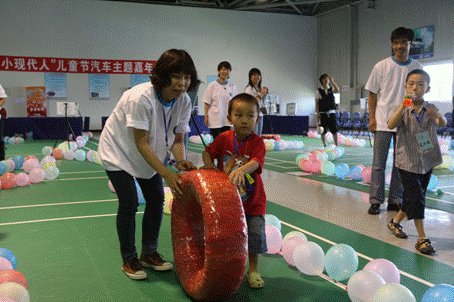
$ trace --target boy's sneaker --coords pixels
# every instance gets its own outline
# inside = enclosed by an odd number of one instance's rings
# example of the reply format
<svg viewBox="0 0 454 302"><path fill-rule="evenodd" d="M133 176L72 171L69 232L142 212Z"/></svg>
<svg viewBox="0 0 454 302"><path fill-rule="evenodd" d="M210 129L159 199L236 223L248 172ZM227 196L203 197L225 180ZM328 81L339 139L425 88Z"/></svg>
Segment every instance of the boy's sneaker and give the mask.
<svg viewBox="0 0 454 302"><path fill-rule="evenodd" d="M380 204L378 203L373 203L375 204L371 204L370 208L368 210L368 214L373 215L378 215L380 212Z"/></svg>
<svg viewBox="0 0 454 302"><path fill-rule="evenodd" d="M392 218L391 221L388 223L387 228L391 230L392 234L399 238L406 238L408 237L405 232L404 233L402 227L399 223L395 223Z"/></svg>
<svg viewBox="0 0 454 302"><path fill-rule="evenodd" d="M416 245L415 243L415 248L420 252L423 254L431 255L435 253L435 251L431 244L430 240L428 239L418 239Z"/></svg>
<svg viewBox="0 0 454 302"><path fill-rule="evenodd" d="M174 266L169 262L163 260L161 255L159 253L155 252L148 255L143 255L143 253L140 257L140 261L143 266L152 268L157 271L164 271L171 270Z"/></svg>
<svg viewBox="0 0 454 302"><path fill-rule="evenodd" d="M123 262L122 269L131 279L138 280L146 279L147 275L145 271L144 271L140 262L136 257L128 262L124 263Z"/></svg>

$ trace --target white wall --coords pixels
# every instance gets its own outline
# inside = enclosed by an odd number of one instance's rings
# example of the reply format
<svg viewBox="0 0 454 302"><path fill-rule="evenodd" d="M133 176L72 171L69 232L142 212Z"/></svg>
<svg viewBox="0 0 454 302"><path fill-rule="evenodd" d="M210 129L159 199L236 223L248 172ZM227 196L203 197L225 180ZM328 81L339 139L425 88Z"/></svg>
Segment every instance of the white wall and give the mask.
<svg viewBox="0 0 454 302"><path fill-rule="evenodd" d="M0 1L0 10L2 14L2 24L0 28L1 54L13 56L60 57L68 58L157 60L164 51L170 48L185 49L190 53L196 65L200 78L206 83L206 75L216 75L218 62L226 60L232 64L231 81L236 84L239 91L243 91L248 82L247 75L250 68L257 67L262 71L264 85L270 87L270 93L279 95L284 111L288 102L297 102L297 115L305 115L313 111L314 90L316 86L317 19L313 17L195 8L101 1L37 0ZM110 75L110 101L88 100L88 74L67 74L67 100L80 103L81 115L91 117L91 129L101 129L101 116L109 115L123 92L130 84L130 75ZM25 86L44 86L44 73L1 71L0 82L11 93L5 106L10 116L26 116ZM55 100L47 104L49 115L56 115ZM207 85L202 84L199 91L200 100Z"/></svg>
<svg viewBox="0 0 454 302"><path fill-rule="evenodd" d="M350 110L350 100L356 99L357 89L361 86L365 85L373 67L377 62L391 55L391 45L390 40L391 32L396 28L401 26L409 28L418 28L435 25L435 39L434 60L454 60L454 1L450 0L376 0L376 8L372 10L366 10L366 3L359 4L358 21L358 37L359 41L358 58L358 87L349 87L350 80L349 73L350 69L349 52L350 45L348 40L349 30L349 7L318 17L318 47L319 59L317 65L317 74L327 72L332 74L340 86L348 85L348 92L341 92L341 107ZM452 104L442 103L436 103L442 112L452 111ZM426 60L419 60L422 64Z"/></svg>

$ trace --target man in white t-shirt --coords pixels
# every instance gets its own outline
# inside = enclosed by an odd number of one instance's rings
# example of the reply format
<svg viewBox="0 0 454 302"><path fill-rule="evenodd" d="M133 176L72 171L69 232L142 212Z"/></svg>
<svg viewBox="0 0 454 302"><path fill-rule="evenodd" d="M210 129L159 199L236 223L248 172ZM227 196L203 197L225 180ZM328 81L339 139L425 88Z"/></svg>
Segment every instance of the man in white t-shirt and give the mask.
<svg viewBox="0 0 454 302"><path fill-rule="evenodd" d="M409 57L410 50L414 36L413 30L402 27L399 27L392 32L391 39L393 52L393 56L385 59L377 63L374 67L366 85L365 89L369 90L369 104L370 118L369 129L374 135L374 148L369 200L371 204L368 213L372 215L376 215L380 213L380 204L384 203L385 195L385 171L391 139L395 140L395 130L388 129L387 123L392 114L395 107L400 104L405 96L405 91L404 86L406 77L409 72L415 69L422 69L422 65ZM388 211L398 211L401 202L403 190L398 170L394 166L394 161L388 198Z"/></svg>

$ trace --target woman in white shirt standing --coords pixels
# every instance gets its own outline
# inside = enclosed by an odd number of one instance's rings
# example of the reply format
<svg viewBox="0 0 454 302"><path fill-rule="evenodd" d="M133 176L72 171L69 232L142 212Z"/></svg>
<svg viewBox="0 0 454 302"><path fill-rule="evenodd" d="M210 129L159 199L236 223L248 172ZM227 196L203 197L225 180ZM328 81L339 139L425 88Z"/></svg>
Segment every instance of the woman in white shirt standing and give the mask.
<svg viewBox="0 0 454 302"><path fill-rule="evenodd" d="M257 135L261 136L262 132L263 124L263 115L267 113L264 101L268 93L268 87L261 87L262 79L260 70L256 68L252 68L249 72L249 77L248 75L249 81L247 88L246 86L245 92L257 98L260 106L260 118L256 126L255 131Z"/></svg>
<svg viewBox="0 0 454 302"><path fill-rule="evenodd" d="M108 119L101 135L98 150L98 155L118 196L119 204L116 224L120 243L120 250L123 261L122 270L132 279L146 279L147 275L142 266L150 267L157 271L163 271L172 269L172 264L163 260L161 255L157 252L159 232L162 220L164 199L163 178L174 194L182 194L179 184L180 175L167 169L164 163L169 159L170 153L173 153L179 170L189 170L197 168L185 159L183 137L190 118L191 103L186 91L197 83L197 73L192 58L185 50L171 49L162 54L153 69L150 82L137 85L125 92ZM135 219L138 206L138 197L134 179L136 178L146 201L142 224L142 252L139 260L135 245Z"/></svg>
<svg viewBox="0 0 454 302"><path fill-rule="evenodd" d="M0 113L0 161L4 160L5 158L5 150L3 134L3 123L2 116ZM1 110L7 96L2 86L0 84L0 110Z"/></svg>
<svg viewBox="0 0 454 302"><path fill-rule="evenodd" d="M204 121L205 125L209 128L214 140L222 132L231 130L231 126L227 118L229 101L236 95L238 94L236 86L228 81L230 73L232 69L230 62L224 61L218 64L218 79L208 85L203 97L204 109L205 116Z"/></svg>

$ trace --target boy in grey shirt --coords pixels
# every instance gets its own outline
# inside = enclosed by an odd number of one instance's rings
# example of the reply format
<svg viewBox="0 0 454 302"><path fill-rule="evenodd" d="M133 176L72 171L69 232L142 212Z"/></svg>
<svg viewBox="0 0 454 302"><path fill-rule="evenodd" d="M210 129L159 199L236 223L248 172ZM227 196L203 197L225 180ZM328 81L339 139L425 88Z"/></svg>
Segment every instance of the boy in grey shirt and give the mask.
<svg viewBox="0 0 454 302"><path fill-rule="evenodd" d="M398 168L404 189L402 206L395 218L388 223L388 227L397 238L407 238L400 223L406 216L409 220L413 219L418 233L418 237L415 247L418 251L424 254L433 254L435 251L425 233L424 226L425 193L434 167L442 163L442 158L435 127L445 127L446 119L438 110L435 105L426 103L422 97L430 90L430 77L426 72L420 69L415 69L407 75L405 87L407 96L411 96L411 100L405 98L403 103L395 109L395 113L388 122L388 129L397 128L396 136L395 165Z"/></svg>

